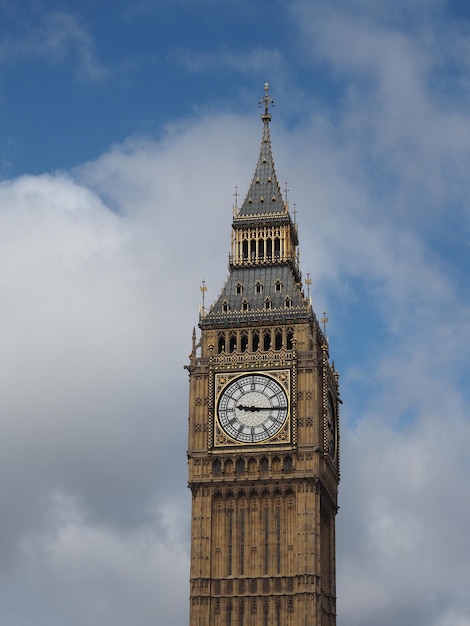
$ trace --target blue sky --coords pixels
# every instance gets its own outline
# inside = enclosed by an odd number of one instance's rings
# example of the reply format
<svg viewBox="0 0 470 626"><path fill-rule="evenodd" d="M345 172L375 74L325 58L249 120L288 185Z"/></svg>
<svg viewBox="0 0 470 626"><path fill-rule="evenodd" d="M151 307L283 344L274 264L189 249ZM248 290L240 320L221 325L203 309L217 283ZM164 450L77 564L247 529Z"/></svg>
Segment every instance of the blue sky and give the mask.
<svg viewBox="0 0 470 626"><path fill-rule="evenodd" d="M302 272L312 277L311 295L318 318L327 312L331 354L341 375L342 407L340 509L337 519L338 626L470 626L468 527L470 523L469 316L470 10L467 3L442 0L328 0L260 1L172 0L52 2L0 0L0 370L4 387L0 399L0 511L0 622L6 626L43 626L187 624L190 497L186 488L187 378L184 369L198 315L201 279L207 283L206 304L215 300L226 278L234 191L245 194L256 163L262 131L258 105L267 79L275 102L271 130L277 175L298 213Z"/></svg>

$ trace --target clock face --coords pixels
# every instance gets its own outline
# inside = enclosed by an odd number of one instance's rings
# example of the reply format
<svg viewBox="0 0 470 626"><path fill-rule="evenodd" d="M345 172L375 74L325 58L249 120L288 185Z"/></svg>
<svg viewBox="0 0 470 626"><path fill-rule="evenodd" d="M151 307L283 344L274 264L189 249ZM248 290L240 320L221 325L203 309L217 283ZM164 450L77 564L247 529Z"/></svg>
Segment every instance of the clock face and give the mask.
<svg viewBox="0 0 470 626"><path fill-rule="evenodd" d="M336 453L336 420L335 409L333 399L330 393L328 395L327 420L327 426L328 448L328 452L331 459L334 460Z"/></svg>
<svg viewBox="0 0 470 626"><path fill-rule="evenodd" d="M287 395L283 387L272 377L262 374L251 374L238 377L227 385L220 397L217 408L218 420L225 433L233 439L243 443L256 443L271 439L281 428L288 417L288 402Z"/></svg>

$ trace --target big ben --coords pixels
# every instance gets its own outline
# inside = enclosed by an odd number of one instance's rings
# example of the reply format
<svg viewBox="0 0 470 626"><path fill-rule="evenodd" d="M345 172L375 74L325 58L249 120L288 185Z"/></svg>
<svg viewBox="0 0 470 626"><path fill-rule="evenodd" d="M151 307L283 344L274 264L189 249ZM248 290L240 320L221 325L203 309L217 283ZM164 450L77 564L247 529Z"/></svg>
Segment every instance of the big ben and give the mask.
<svg viewBox="0 0 470 626"><path fill-rule="evenodd" d="M229 275L216 302L207 310L203 306L199 321L200 337L194 330L189 366L189 485L192 495L190 587L190 626L336 626L335 522L339 476L339 376L330 360L328 340L312 308L310 297L305 295L299 264L297 223L291 217L287 201L281 191L273 162L270 132L272 102L266 82L263 100L261 148L251 184L241 206L234 207L229 265Z"/></svg>

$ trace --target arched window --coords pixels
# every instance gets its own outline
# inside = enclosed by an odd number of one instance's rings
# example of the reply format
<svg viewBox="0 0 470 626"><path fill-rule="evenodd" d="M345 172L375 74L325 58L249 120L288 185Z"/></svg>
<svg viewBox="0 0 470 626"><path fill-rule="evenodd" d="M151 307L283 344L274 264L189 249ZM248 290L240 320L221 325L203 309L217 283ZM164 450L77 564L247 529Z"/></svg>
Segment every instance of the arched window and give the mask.
<svg viewBox="0 0 470 626"><path fill-rule="evenodd" d="M236 287L236 293L237 295L241 295L243 292L243 287L241 283L239 282L237 282Z"/></svg>
<svg viewBox="0 0 470 626"><path fill-rule="evenodd" d="M248 259L248 241L246 240L244 240L242 246L242 251L243 259Z"/></svg>
<svg viewBox="0 0 470 626"><path fill-rule="evenodd" d="M289 296L287 296L284 302L286 310L287 309L291 308L292 304L292 301Z"/></svg>
<svg viewBox="0 0 470 626"><path fill-rule="evenodd" d="M249 309L249 303L247 299L244 299L242 302L242 311L248 311Z"/></svg>
<svg viewBox="0 0 470 626"><path fill-rule="evenodd" d="M265 352L271 348L271 331L266 329L263 333L263 348Z"/></svg>
<svg viewBox="0 0 470 626"><path fill-rule="evenodd" d="M225 352L225 333L219 333L218 340L218 353L220 354L224 352Z"/></svg>
<svg viewBox="0 0 470 626"><path fill-rule="evenodd" d="M259 348L260 338L259 332L260 331L256 330L252 332L252 352L256 352Z"/></svg>
<svg viewBox="0 0 470 626"><path fill-rule="evenodd" d="M250 244L250 252L251 260L255 260L256 258L256 241L254 240L252 240Z"/></svg>
<svg viewBox="0 0 470 626"><path fill-rule="evenodd" d="M275 350L281 350L282 348L283 339L282 334L282 329L278 328L275 332Z"/></svg>
<svg viewBox="0 0 470 626"><path fill-rule="evenodd" d="M287 331L286 336L287 334L287 350L292 350L293 348L293 346L294 332L292 328L288 328Z"/></svg>
<svg viewBox="0 0 470 626"><path fill-rule="evenodd" d="M228 312L230 308L229 303L225 300L223 303L222 308L223 312Z"/></svg>
<svg viewBox="0 0 470 626"><path fill-rule="evenodd" d="M291 455L284 457L284 473L291 473L293 470L293 463Z"/></svg>
<svg viewBox="0 0 470 626"><path fill-rule="evenodd" d="M236 350L237 340L237 336L236 332L231 332L229 338L229 352L232 353Z"/></svg>
<svg viewBox="0 0 470 626"><path fill-rule="evenodd" d="M248 335L247 331L242 331L240 339L240 348L241 352L245 352L248 348Z"/></svg>
<svg viewBox="0 0 470 626"><path fill-rule="evenodd" d="M262 281L257 280L255 284L255 293L257 294L261 294L263 290L263 286L261 282Z"/></svg>
<svg viewBox="0 0 470 626"><path fill-rule="evenodd" d="M266 241L266 255L269 261L272 257L272 239L270 238L269 237Z"/></svg>
<svg viewBox="0 0 470 626"><path fill-rule="evenodd" d="M265 300L264 304L264 308L267 310L273 309L272 308L272 302L270 298L268 296Z"/></svg>

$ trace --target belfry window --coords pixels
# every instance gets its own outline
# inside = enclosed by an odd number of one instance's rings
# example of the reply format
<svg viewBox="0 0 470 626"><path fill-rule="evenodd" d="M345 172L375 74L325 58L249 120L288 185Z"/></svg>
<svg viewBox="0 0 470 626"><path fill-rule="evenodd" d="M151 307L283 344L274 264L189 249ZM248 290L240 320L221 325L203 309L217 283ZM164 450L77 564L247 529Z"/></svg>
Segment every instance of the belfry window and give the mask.
<svg viewBox="0 0 470 626"><path fill-rule="evenodd" d="M252 332L252 352L256 352L259 348L260 338L259 332L260 331L256 330Z"/></svg>
<svg viewBox="0 0 470 626"><path fill-rule="evenodd" d="M269 260L272 256L272 239L270 238L268 238L266 242L266 255L268 258Z"/></svg>
<svg viewBox="0 0 470 626"><path fill-rule="evenodd" d="M248 241L246 240L244 240L242 246L242 251L243 259L248 259Z"/></svg>
<svg viewBox="0 0 470 626"><path fill-rule="evenodd" d="M225 352L225 333L220 333L218 337L218 353L220 354L224 352Z"/></svg>
<svg viewBox="0 0 470 626"><path fill-rule="evenodd" d="M282 291L282 283L278 278L275 283L275 290L278 294L279 293Z"/></svg>
<svg viewBox="0 0 470 626"><path fill-rule="evenodd" d="M240 348L241 352L243 352L247 351L248 347L248 335L247 331L242 331L240 338Z"/></svg>
<svg viewBox="0 0 470 626"><path fill-rule="evenodd" d="M287 337L286 336L287 341L286 344L287 350L292 350L293 348L294 331L293 328L288 328L286 333Z"/></svg>
<svg viewBox="0 0 470 626"><path fill-rule="evenodd" d="M279 327L275 332L275 350L281 350L283 341L282 331Z"/></svg>
<svg viewBox="0 0 470 626"><path fill-rule="evenodd" d="M247 299L244 299L242 303L242 311L248 311L249 309L249 303Z"/></svg>
<svg viewBox="0 0 470 626"><path fill-rule="evenodd" d="M236 293L237 295L241 295L243 292L243 287L241 283L239 282L237 282L236 287Z"/></svg>
<svg viewBox="0 0 470 626"><path fill-rule="evenodd" d="M222 308L223 312L228 312L230 310L230 306L228 302L225 300L223 303Z"/></svg>
<svg viewBox="0 0 470 626"><path fill-rule="evenodd" d="M265 300L264 307L267 311L268 310L272 309L272 302L270 298L266 298Z"/></svg>
<svg viewBox="0 0 470 626"><path fill-rule="evenodd" d="M291 308L292 304L292 299L291 301L290 297L286 297L285 300L285 308L287 309Z"/></svg>
<svg viewBox="0 0 470 626"><path fill-rule="evenodd" d="M233 333L230 333L229 342L229 352L232 353L236 350L237 342L237 335L235 332L231 332Z"/></svg>
<svg viewBox="0 0 470 626"><path fill-rule="evenodd" d="M257 294L261 294L263 290L263 286L261 282L261 281L257 280L255 284L255 293Z"/></svg>

